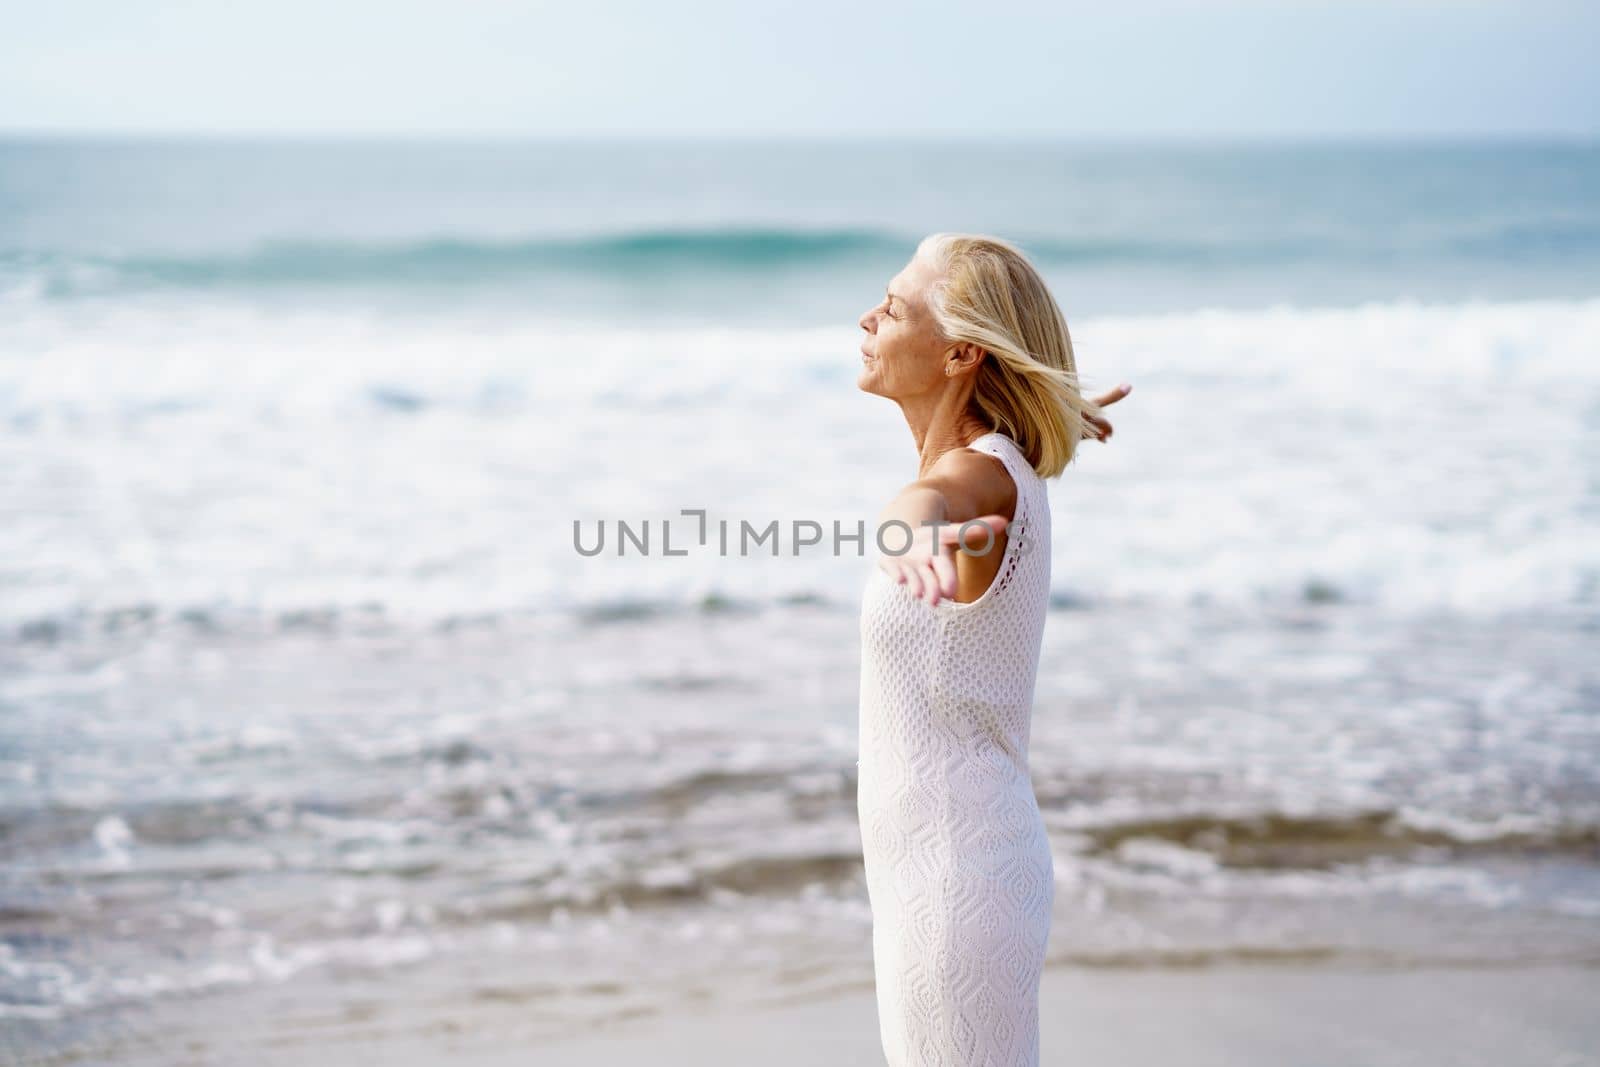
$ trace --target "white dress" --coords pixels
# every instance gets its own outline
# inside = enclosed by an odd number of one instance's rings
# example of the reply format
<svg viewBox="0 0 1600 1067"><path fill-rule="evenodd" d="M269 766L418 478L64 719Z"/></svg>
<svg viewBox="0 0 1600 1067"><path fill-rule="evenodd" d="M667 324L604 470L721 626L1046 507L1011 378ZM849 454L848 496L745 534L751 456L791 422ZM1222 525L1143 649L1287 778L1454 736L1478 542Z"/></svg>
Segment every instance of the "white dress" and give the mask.
<svg viewBox="0 0 1600 1067"><path fill-rule="evenodd" d="M1038 988L1050 930L1054 883L1052 855L1027 768L1031 710L1050 585L1050 516L1046 485L1011 438L991 432L969 446L1000 457L1017 485L1018 499L1000 569L987 591L971 604L944 600L931 607L875 566L862 600L858 811L873 924L872 938L881 1042L890 1067L1033 1067L1039 1063Z"/></svg>

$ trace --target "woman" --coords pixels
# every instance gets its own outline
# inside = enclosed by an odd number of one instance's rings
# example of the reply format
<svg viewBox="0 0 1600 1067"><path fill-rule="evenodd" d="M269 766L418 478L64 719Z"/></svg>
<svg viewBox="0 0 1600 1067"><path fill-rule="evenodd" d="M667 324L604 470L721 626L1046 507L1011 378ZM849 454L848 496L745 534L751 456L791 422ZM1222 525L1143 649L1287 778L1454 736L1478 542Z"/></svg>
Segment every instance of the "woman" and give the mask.
<svg viewBox="0 0 1600 1067"><path fill-rule="evenodd" d="M1050 514L1044 479L1061 475L1084 437L1108 440L1113 429L1100 410L1129 393L1125 383L1092 403L1080 396L1067 323L1037 272L1015 246L993 238L939 233L925 239L877 306L864 315L860 388L898 403L919 449L919 475L879 515L880 556L863 600L858 805L870 901L881 1042L890 1067L1009 1067L1039 1063L1038 987L1049 933L1054 886L1052 856L1026 764L1031 708L1050 583Z"/></svg>

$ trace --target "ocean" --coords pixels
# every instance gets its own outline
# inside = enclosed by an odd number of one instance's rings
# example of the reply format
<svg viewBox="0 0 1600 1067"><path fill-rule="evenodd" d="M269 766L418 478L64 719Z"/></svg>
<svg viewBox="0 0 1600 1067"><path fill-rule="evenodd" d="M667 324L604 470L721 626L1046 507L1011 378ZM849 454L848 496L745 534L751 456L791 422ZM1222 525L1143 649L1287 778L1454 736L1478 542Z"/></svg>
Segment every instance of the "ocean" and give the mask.
<svg viewBox="0 0 1600 1067"><path fill-rule="evenodd" d="M1067 313L1086 389L1133 382L1109 444L1089 442L1052 492L1054 590L1039 678L1030 762L1058 863L1052 963L1160 968L1243 960L1475 967L1600 960L1600 153L1595 143L1112 144L649 141L453 142L7 140L0 143L0 1011L21 1046L55 1049L172 998L223 998L275 983L326 978L351 1011L427 974L524 1005L534 1037L691 1002L858 987L872 977L854 798L859 596L873 564L855 543L798 545L797 523L854 529L916 473L912 439L893 404L857 391L859 318L927 232L962 229L1007 236L1035 257ZM700 510L709 524L779 524L779 545L726 553L695 536ZM617 553L618 523L654 531L649 552Z"/></svg>

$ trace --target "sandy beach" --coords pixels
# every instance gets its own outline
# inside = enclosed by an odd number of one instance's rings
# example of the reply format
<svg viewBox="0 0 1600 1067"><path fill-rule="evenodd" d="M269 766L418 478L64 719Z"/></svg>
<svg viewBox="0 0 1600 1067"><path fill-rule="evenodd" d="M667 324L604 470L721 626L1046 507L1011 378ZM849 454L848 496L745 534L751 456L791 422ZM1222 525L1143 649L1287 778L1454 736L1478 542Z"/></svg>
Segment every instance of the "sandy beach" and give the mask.
<svg viewBox="0 0 1600 1067"><path fill-rule="evenodd" d="M1048 971L1042 987L1042 1060L1047 1064L1209 1067L1438 1064L1477 1065L1587 1064L1600 1062L1600 1026L1592 1010L1600 991L1600 972L1590 969L1483 971L1363 971L1263 968L1180 972L1073 969ZM653 1062L671 1065L761 1063L774 1067L820 1064L882 1064L870 991L828 1000L739 1014L659 1021L600 1039L551 1046L530 1058L525 1051L484 1055L483 1063L537 1062L545 1067Z"/></svg>
<svg viewBox="0 0 1600 1067"><path fill-rule="evenodd" d="M1045 1064L1217 1067L1280 1067L1430 1065L1517 1067L1600 1064L1600 1023L1592 1009L1600 994L1600 969L1570 965L1467 969L1239 965L1188 969L1056 968L1047 971L1041 991ZM415 971L390 995L330 1010L338 991L313 983L297 982L198 1004L174 1001L49 1058L21 1059L23 1063L328 1064L360 1063L567 1067L652 1063L663 1067L760 1063L767 1067L880 1064L872 990L858 988L781 1001L706 1004L699 1010L614 1019L586 1035L557 1040L529 1038L541 1011L533 998L502 987L478 987Z"/></svg>

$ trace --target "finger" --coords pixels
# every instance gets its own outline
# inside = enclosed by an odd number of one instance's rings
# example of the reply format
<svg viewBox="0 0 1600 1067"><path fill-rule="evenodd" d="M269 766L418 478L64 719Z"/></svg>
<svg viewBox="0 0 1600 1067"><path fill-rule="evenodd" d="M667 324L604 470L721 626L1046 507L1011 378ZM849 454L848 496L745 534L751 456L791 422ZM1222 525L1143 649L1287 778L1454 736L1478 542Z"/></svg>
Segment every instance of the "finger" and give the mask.
<svg viewBox="0 0 1600 1067"><path fill-rule="evenodd" d="M923 590L923 584L915 567L908 564L902 564L903 581L913 596L921 597Z"/></svg>
<svg viewBox="0 0 1600 1067"><path fill-rule="evenodd" d="M980 548L991 540L982 527L986 524L995 535L1003 533L1011 520L997 512L958 522L943 523L939 529L939 545L947 550L963 543L969 547Z"/></svg>
<svg viewBox="0 0 1600 1067"><path fill-rule="evenodd" d="M936 578L935 586L942 595L948 597L954 597L958 587L958 575L953 559L948 555L942 552L931 559L931 566Z"/></svg>
<svg viewBox="0 0 1600 1067"><path fill-rule="evenodd" d="M1117 402L1129 394L1132 388L1131 383L1124 382L1109 390L1093 401L1097 407L1107 407Z"/></svg>
<svg viewBox="0 0 1600 1067"><path fill-rule="evenodd" d="M961 523L956 523L940 529L941 543L951 548L960 545L973 552L982 554L987 547L992 548L995 539L1009 527L1010 520L1000 514L989 514ZM989 533L982 529L985 525L989 527ZM961 532L964 528L966 532L964 539Z"/></svg>
<svg viewBox="0 0 1600 1067"><path fill-rule="evenodd" d="M941 591L939 577L935 572L933 560L929 559L923 562L919 569L919 575L924 583L924 597L931 606L937 605L941 595Z"/></svg>

